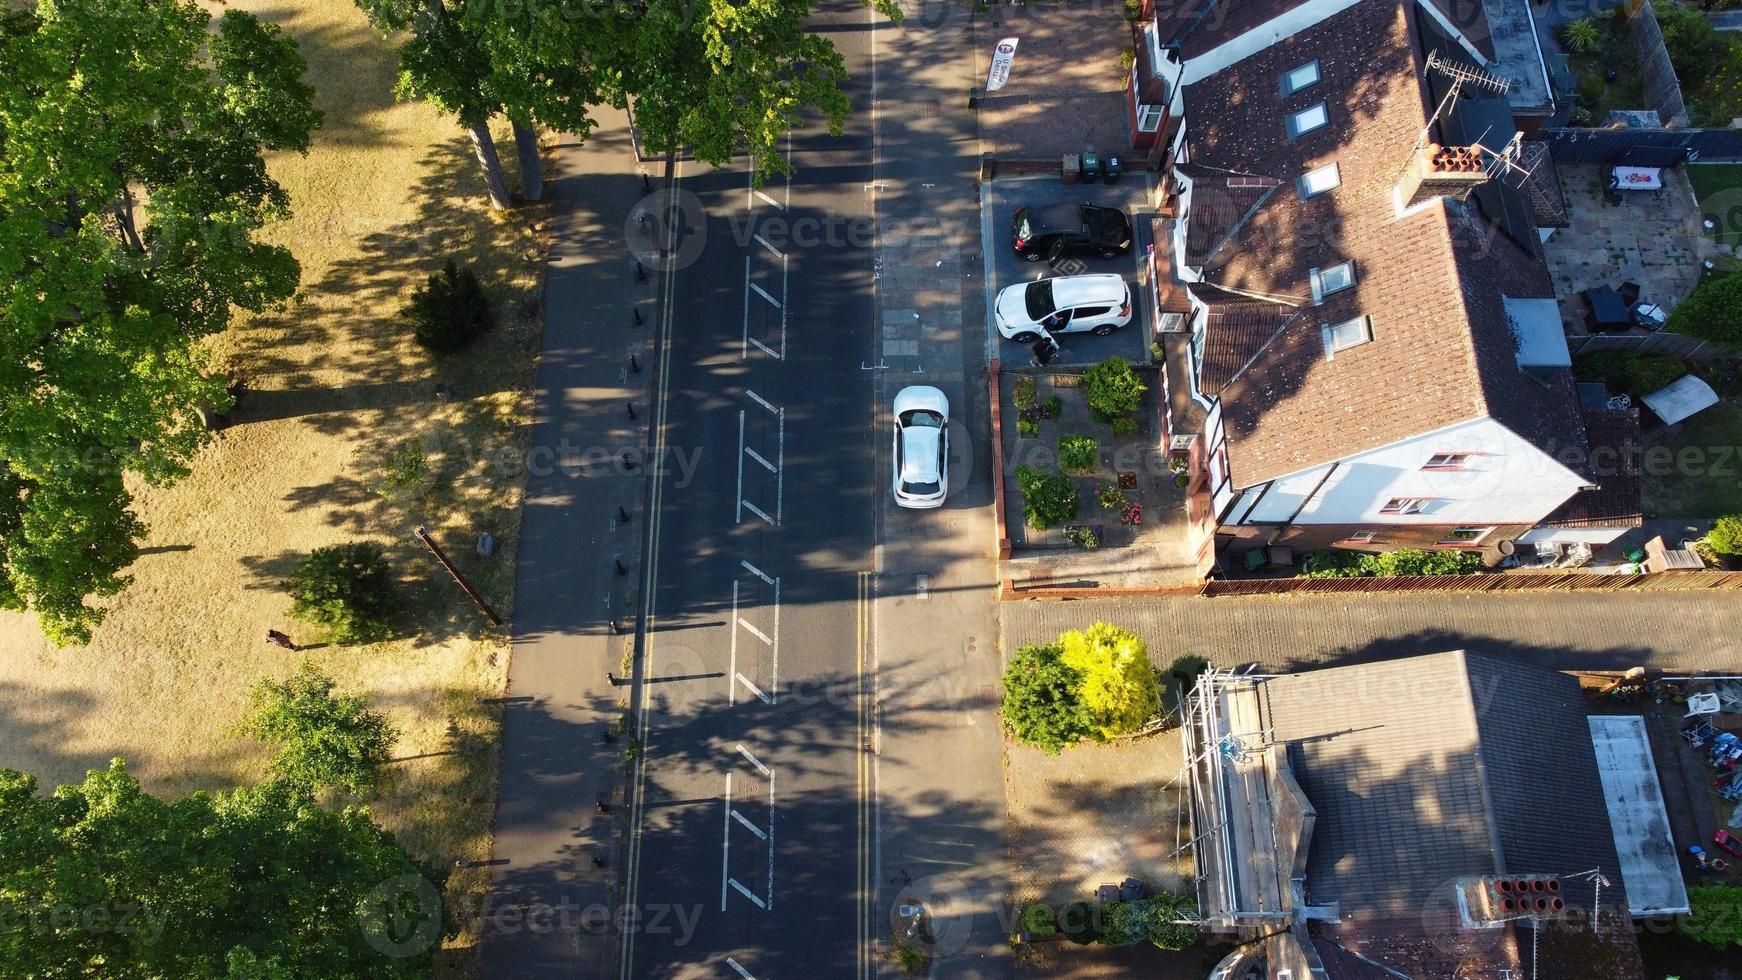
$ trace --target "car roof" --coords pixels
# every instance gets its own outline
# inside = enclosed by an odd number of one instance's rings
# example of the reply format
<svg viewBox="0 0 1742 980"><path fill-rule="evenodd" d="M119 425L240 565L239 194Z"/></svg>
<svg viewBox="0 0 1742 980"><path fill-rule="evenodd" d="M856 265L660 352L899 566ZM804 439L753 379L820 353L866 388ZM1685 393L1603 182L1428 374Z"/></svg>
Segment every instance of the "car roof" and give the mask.
<svg viewBox="0 0 1742 980"><path fill-rule="evenodd" d="M1114 304L1122 303L1126 296L1126 287L1122 277L1112 274L1085 275L1058 277L1051 280L1056 308L1073 307L1096 302Z"/></svg>
<svg viewBox="0 0 1742 980"><path fill-rule="evenodd" d="M901 478L904 483L921 483L938 482L940 477L937 464L940 428L909 427L902 430L903 457L902 461Z"/></svg>
<svg viewBox="0 0 1742 980"><path fill-rule="evenodd" d="M1079 204L1054 204L1027 208L1031 228L1038 234L1064 231L1077 232L1083 229L1084 223Z"/></svg>

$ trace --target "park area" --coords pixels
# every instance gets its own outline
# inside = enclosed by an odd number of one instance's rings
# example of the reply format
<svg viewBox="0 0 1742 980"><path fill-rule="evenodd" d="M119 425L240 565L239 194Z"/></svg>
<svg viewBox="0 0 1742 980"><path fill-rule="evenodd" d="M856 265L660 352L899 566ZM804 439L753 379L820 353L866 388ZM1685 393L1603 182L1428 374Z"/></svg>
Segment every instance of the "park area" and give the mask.
<svg viewBox="0 0 1742 980"><path fill-rule="evenodd" d="M288 191L294 217L265 233L301 260L303 286L286 310L239 319L207 345L216 367L234 382L240 398L184 479L164 489L135 484L137 517L150 529L127 588L103 604L108 616L88 645L55 648L27 615L0 613L0 766L34 773L46 790L122 756L147 790L172 797L259 780L269 747L235 733L252 684L292 674L306 655L349 691L365 694L401 733L383 789L369 802L376 817L420 859L442 869L486 858L495 791L495 747L508 653L507 633L489 627L410 531L423 523L506 617L511 609L521 483L519 467L539 332L537 207L492 214L467 137L455 121L427 104L395 101L396 53L349 0L232 3L282 27L300 46L324 121L307 155L275 154L268 168ZM292 619L284 579L311 548L368 540L384 547L403 612L395 639L361 646L319 645L309 627ZM413 290L451 258L476 270L495 304L498 326L461 357L435 358L416 345L398 314ZM461 935L438 962L441 976L477 975L473 937ZM482 894L486 871L463 868L450 879L450 890ZM270 628L316 648L301 656L265 643ZM497 541L492 557L480 557L472 545L486 531Z"/></svg>

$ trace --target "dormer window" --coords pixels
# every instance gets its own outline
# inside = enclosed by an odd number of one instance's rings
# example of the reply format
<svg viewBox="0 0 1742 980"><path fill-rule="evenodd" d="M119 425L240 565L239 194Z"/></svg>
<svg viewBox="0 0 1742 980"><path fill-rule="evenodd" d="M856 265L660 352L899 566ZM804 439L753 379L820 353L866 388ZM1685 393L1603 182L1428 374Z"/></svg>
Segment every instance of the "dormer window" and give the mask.
<svg viewBox="0 0 1742 980"><path fill-rule="evenodd" d="M1340 172L1337 164L1333 162L1305 173L1297 179L1297 189L1301 198L1306 199L1334 189L1340 185Z"/></svg>
<svg viewBox="0 0 1742 980"><path fill-rule="evenodd" d="M1317 83L1320 79L1319 62L1314 60L1284 73L1281 78L1281 94L1285 97Z"/></svg>
<svg viewBox="0 0 1742 980"><path fill-rule="evenodd" d="M1421 469L1428 470L1466 470L1475 454L1462 452L1434 453Z"/></svg>
<svg viewBox="0 0 1742 980"><path fill-rule="evenodd" d="M1352 261L1345 262L1323 269L1315 268L1310 270L1312 294L1315 303L1322 302L1325 297L1354 285L1355 275Z"/></svg>
<svg viewBox="0 0 1742 980"><path fill-rule="evenodd" d="M1298 138L1328 125L1328 110L1326 102L1321 102L1289 114L1285 123L1286 132L1290 139Z"/></svg>
<svg viewBox="0 0 1742 980"><path fill-rule="evenodd" d="M1371 317L1363 316L1323 327L1323 337L1327 358L1332 358L1338 353L1371 341L1372 335Z"/></svg>

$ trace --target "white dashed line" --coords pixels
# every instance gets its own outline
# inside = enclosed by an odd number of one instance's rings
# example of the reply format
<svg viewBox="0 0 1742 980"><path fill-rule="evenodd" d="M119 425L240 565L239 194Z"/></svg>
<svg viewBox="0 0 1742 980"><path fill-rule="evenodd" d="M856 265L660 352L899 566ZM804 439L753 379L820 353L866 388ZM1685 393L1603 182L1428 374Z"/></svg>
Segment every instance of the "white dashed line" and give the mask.
<svg viewBox="0 0 1742 980"><path fill-rule="evenodd" d="M727 957L726 961L727 965L731 966L744 980L756 980L756 978L751 974L732 957Z"/></svg>

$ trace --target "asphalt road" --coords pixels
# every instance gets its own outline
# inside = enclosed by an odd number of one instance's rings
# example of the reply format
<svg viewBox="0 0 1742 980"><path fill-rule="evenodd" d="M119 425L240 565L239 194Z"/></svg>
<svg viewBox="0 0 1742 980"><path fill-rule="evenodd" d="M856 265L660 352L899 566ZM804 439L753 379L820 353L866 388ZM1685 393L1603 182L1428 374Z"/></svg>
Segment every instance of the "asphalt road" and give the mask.
<svg viewBox="0 0 1742 980"><path fill-rule="evenodd" d="M743 165L716 171L683 164L677 172L678 202L689 228L675 254L668 345L652 450L678 463L656 477L646 630L636 689L642 751L632 776L626 904L648 918L649 929L625 929L619 965L622 977L733 976L842 977L866 968L872 793L867 751L870 700L865 694L873 539L873 378L860 365L873 356L873 250L855 231L869 218L870 120L860 110L839 137L815 129L794 133L789 153L796 175L752 189ZM813 25L833 39L853 77L848 93L859 109L869 105L871 12L849 2L821 7ZM694 927L653 931L653 915Z"/></svg>

